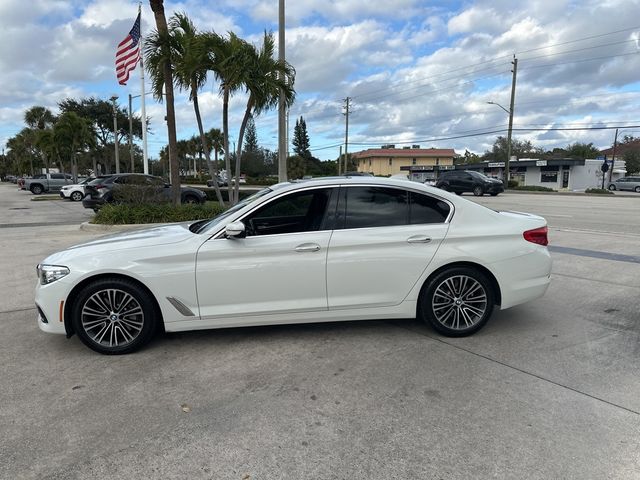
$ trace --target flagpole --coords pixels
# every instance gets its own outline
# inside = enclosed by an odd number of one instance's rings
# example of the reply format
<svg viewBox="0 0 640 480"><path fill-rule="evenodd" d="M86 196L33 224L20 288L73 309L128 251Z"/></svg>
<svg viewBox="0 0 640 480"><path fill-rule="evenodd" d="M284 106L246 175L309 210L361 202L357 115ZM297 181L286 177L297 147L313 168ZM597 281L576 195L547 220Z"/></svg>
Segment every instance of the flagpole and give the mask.
<svg viewBox="0 0 640 480"><path fill-rule="evenodd" d="M145 84L142 49L142 32L141 30L140 43L140 62L141 94L141 112L142 128L143 150L143 171L145 175L149 173L147 143L147 130L145 102ZM139 4L139 13L141 17L141 1ZM140 29L142 30L142 19L140 22Z"/></svg>

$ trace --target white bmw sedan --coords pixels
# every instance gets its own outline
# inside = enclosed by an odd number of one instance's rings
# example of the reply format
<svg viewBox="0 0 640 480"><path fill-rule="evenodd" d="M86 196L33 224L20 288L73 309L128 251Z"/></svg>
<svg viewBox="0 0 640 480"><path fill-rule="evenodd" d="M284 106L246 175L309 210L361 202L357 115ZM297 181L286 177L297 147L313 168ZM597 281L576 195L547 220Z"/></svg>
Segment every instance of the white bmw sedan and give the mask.
<svg viewBox="0 0 640 480"><path fill-rule="evenodd" d="M547 246L547 227L544 218L524 213L494 211L450 193L414 182L366 177L352 177L279 184L262 190L214 219L182 224L172 224L104 237L48 256L37 268L39 279L35 294L39 327L47 332L78 336L89 348L108 355L132 352L149 341L157 330L176 331L244 326L369 319L421 318L443 335L458 336L473 334L485 325L497 304L503 309L543 296L550 281L551 261Z"/></svg>

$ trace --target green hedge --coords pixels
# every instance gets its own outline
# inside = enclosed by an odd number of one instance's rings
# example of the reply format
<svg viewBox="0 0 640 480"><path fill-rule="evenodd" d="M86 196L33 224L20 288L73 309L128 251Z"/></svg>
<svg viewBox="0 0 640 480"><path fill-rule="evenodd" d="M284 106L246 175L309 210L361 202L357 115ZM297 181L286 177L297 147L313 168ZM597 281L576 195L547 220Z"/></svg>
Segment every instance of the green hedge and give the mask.
<svg viewBox="0 0 640 480"><path fill-rule="evenodd" d="M511 188L512 190L529 191L554 192L555 192L555 190L551 188L540 186L517 186Z"/></svg>
<svg viewBox="0 0 640 480"><path fill-rule="evenodd" d="M508 180L508 184L507 188L511 189L515 188L519 186L519 182L516 180Z"/></svg>
<svg viewBox="0 0 640 480"><path fill-rule="evenodd" d="M154 204L140 205L108 204L103 206L96 214L92 223L109 225L130 224L165 223L198 220L213 217L225 210L216 203L206 203L202 205L198 204L185 204L177 206L170 204Z"/></svg>
<svg viewBox="0 0 640 480"><path fill-rule="evenodd" d="M207 201L217 202L217 199L214 187L198 187L198 189L204 192L207 196ZM239 190L239 201L250 196L258 190ZM221 194L224 202L228 202L228 192L227 187L220 187Z"/></svg>
<svg viewBox="0 0 640 480"><path fill-rule="evenodd" d="M586 189L585 193L590 194L606 194L613 195L613 192L610 191L606 189L596 188L588 188L590 189Z"/></svg>

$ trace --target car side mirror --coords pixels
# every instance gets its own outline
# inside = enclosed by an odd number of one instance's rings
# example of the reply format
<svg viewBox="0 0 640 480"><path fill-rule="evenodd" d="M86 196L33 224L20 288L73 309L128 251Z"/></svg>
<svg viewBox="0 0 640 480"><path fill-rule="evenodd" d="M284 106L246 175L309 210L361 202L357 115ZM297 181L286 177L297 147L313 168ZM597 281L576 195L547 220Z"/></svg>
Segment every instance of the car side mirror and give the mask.
<svg viewBox="0 0 640 480"><path fill-rule="evenodd" d="M244 223L241 221L236 221L230 223L226 225L225 230L225 234L227 238L242 238L246 237L246 231Z"/></svg>

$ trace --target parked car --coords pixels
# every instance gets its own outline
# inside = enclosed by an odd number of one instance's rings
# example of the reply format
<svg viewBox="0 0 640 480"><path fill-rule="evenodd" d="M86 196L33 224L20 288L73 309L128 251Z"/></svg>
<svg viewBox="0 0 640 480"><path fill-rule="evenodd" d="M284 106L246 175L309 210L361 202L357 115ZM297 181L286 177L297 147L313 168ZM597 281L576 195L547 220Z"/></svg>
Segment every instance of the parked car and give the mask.
<svg viewBox="0 0 640 480"><path fill-rule="evenodd" d="M169 199L171 195L170 185L164 182L162 178L145 174L127 173L122 173L93 180L85 185L85 195L82 201L83 207L92 209L97 212L101 206L114 201L114 189L126 184L156 187L159 193ZM190 187L181 187L181 203L204 203L206 200L206 194L201 190Z"/></svg>
<svg viewBox="0 0 640 480"><path fill-rule="evenodd" d="M366 177L336 177L299 182L283 183L261 190L215 218L127 232L93 240L46 257L37 268L39 280L35 295L39 327L47 332L78 336L90 349L107 354L130 353L149 341L157 330L176 331L256 325L417 317L429 323L436 331L449 336L471 335L485 325L497 304L503 309L543 296L550 282L551 260L547 245L547 223L542 217L523 213L498 212L449 193L414 182Z"/></svg>
<svg viewBox="0 0 640 480"><path fill-rule="evenodd" d="M34 194L38 195L43 193L60 190L65 185L73 184L73 178L70 174L54 173L49 173L47 174L37 175L32 179L28 179L25 181L23 189L29 190Z"/></svg>
<svg viewBox="0 0 640 480"><path fill-rule="evenodd" d="M224 175L220 176L216 179L219 187L226 186L228 185L228 181ZM206 183L207 187L213 187L214 185L214 181L213 179L209 179ZM241 175L239 182L240 185L245 184L247 183L245 177ZM235 185L235 180L236 182L235 176L231 181L232 185Z"/></svg>
<svg viewBox="0 0 640 480"><path fill-rule="evenodd" d="M611 191L620 190L629 190L634 191L640 193L640 176L627 176L619 179L610 183L608 187Z"/></svg>
<svg viewBox="0 0 640 480"><path fill-rule="evenodd" d="M97 178L106 178L106 176L100 176L98 177L88 177L84 179L79 183L70 185L66 185L61 188L60 193L61 198L65 199L69 199L72 201L81 201L85 195L85 185Z"/></svg>
<svg viewBox="0 0 640 480"><path fill-rule="evenodd" d="M481 196L486 193L495 196L504 191L504 185L501 180L490 178L479 172L471 170L448 170L440 173L436 183L436 187L455 193L459 195L466 192L471 192L476 196Z"/></svg>

